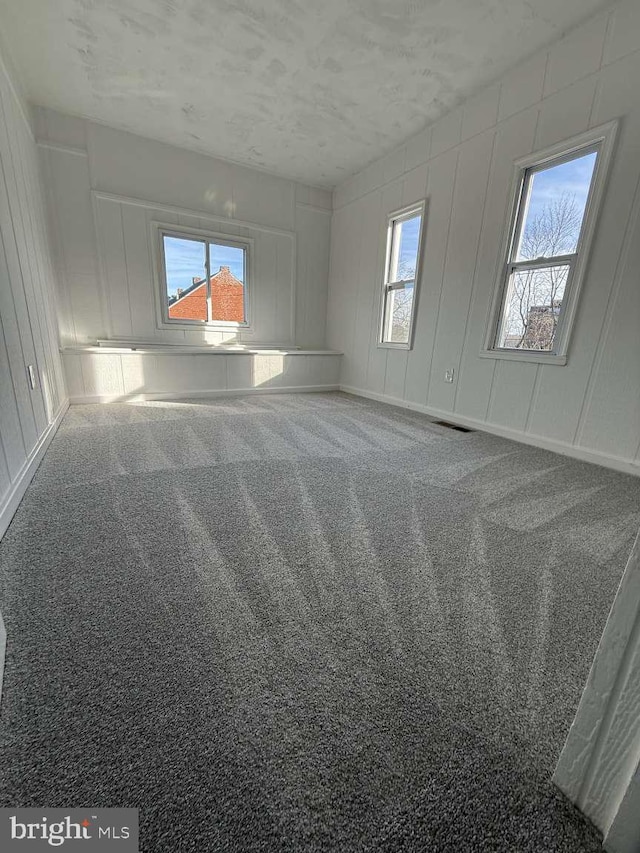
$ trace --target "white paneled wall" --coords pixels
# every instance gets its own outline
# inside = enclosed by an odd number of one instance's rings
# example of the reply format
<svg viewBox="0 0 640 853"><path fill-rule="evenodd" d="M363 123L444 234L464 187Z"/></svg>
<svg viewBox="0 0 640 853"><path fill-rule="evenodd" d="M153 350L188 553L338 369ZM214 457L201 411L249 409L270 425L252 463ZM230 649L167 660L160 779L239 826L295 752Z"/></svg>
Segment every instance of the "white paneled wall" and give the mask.
<svg viewBox="0 0 640 853"><path fill-rule="evenodd" d="M124 197L92 193L97 238L98 258L104 293L104 325L109 338L196 344L215 344L258 341L293 345L295 341L294 313L296 276L295 269L296 240L294 232L187 213L178 208L128 200ZM157 232L152 231L152 222L198 229L251 240L251 264L252 276L250 284L251 327L237 331L159 329L157 323L154 269L157 265ZM91 334L92 315L76 318L76 337L80 325ZM325 215L326 230L329 234L329 216Z"/></svg>
<svg viewBox="0 0 640 853"><path fill-rule="evenodd" d="M640 843L640 825L637 818L640 800L640 635L637 616L640 609L640 535L636 540L623 575L592 665L580 703L553 777L554 781L604 834L603 849L612 853L637 853Z"/></svg>
<svg viewBox="0 0 640 853"><path fill-rule="evenodd" d="M64 346L83 346L105 336L166 343L215 344L230 342L324 347L329 253L331 193L45 109L36 109L36 127L49 188L49 205L60 284L60 324ZM228 334L217 331L157 329L154 293L155 247L151 245L149 222L158 221L253 238L252 281L255 321L250 329Z"/></svg>
<svg viewBox="0 0 640 853"><path fill-rule="evenodd" d="M37 150L26 108L0 58L0 536L4 532L44 449L63 413L67 400L59 349L54 299L54 272L51 260ZM29 365L33 368L36 388L31 388L28 373Z"/></svg>
<svg viewBox="0 0 640 853"><path fill-rule="evenodd" d="M238 353L173 351L179 348L142 351L111 350L103 348L77 349L64 351L64 361L71 402L106 402L123 400L171 398L224 395L234 393L307 391L333 390L339 386L340 354L308 351L299 352L275 351Z"/></svg>
<svg viewBox="0 0 640 853"><path fill-rule="evenodd" d="M628 0L596 16L383 158L346 181L334 193L328 326L328 345L345 352L340 383L344 388L437 414L575 455L637 472L640 464L640 195L638 191L640 172L640 3ZM619 117L620 131L566 366L543 365L479 357L497 273L514 159ZM387 212L425 196L428 201L425 251L414 346L411 352L377 348L377 328ZM455 383L444 383L445 369L455 368Z"/></svg>

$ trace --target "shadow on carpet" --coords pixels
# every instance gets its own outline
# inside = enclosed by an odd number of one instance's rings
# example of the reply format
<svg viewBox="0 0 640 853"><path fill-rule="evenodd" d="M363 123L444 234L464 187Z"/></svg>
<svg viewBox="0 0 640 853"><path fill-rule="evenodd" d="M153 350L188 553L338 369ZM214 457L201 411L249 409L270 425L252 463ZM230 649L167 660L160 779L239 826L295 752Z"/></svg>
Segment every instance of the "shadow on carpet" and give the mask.
<svg viewBox="0 0 640 853"><path fill-rule="evenodd" d="M640 519L639 480L485 434L449 431L416 414L338 393L238 398L206 402L120 404L71 407L0 547L2 608L9 636L1 713L2 767L0 798L4 806L138 806L144 851L599 851L600 835L550 784L550 776L567 732Z"/></svg>

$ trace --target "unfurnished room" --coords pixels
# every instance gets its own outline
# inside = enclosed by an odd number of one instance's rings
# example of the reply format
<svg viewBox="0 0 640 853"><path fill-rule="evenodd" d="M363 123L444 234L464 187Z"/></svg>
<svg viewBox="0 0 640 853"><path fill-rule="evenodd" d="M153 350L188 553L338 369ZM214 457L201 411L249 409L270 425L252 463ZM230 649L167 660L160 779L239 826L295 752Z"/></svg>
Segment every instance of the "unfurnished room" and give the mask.
<svg viewBox="0 0 640 853"><path fill-rule="evenodd" d="M0 851L89 850L142 853L640 853L640 0L0 0Z"/></svg>

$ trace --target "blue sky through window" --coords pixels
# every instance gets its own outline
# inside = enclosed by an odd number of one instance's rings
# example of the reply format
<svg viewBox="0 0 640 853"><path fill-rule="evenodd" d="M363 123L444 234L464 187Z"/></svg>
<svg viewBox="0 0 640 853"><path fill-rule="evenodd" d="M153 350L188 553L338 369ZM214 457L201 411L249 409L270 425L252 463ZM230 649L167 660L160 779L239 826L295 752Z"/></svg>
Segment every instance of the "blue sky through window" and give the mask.
<svg viewBox="0 0 640 853"><path fill-rule="evenodd" d="M565 192L574 196L577 204L582 211L586 204L596 158L596 151L561 164L534 173L529 204L529 217L538 215L546 204L561 197Z"/></svg>
<svg viewBox="0 0 640 853"><path fill-rule="evenodd" d="M576 244L583 219L597 155L595 151L564 163L533 173L525 225L525 230L551 206L567 197L573 199L577 213L574 226Z"/></svg>
<svg viewBox="0 0 640 853"><path fill-rule="evenodd" d="M414 277L417 264L418 245L420 230L421 216L417 216L401 223L400 245L398 255L398 278L407 279Z"/></svg>
<svg viewBox="0 0 640 853"><path fill-rule="evenodd" d="M194 240L185 239L164 235L165 264L168 296L176 294L178 288L186 289L191 286L194 276L205 277L205 244ZM244 253L242 249L231 246L226 246L210 243L210 269L213 276L221 266L229 266L231 273L241 281L244 281Z"/></svg>

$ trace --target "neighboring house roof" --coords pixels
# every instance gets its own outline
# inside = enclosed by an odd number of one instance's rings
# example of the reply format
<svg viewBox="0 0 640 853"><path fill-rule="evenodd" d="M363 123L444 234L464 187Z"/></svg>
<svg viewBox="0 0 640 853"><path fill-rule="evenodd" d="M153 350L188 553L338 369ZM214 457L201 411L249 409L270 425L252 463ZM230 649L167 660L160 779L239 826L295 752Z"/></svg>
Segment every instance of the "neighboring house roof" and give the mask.
<svg viewBox="0 0 640 853"><path fill-rule="evenodd" d="M236 322L244 322L244 284L232 274L228 266L221 266L219 271L210 277L210 285L212 308L212 319L216 320ZM190 287L178 292L178 297L168 306L168 315L170 319L207 320L207 291L205 279L196 278Z"/></svg>

